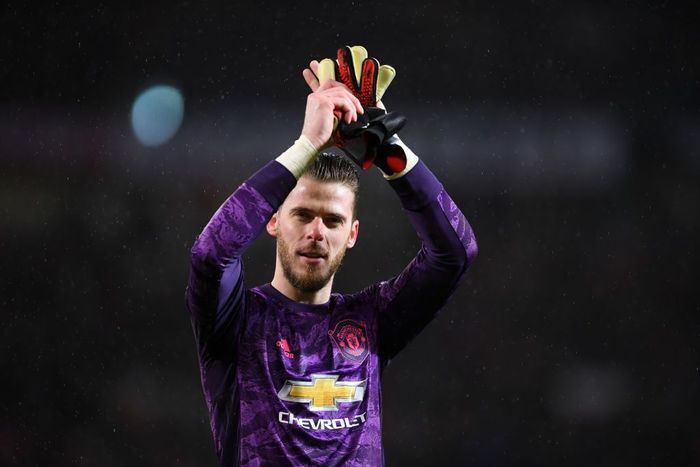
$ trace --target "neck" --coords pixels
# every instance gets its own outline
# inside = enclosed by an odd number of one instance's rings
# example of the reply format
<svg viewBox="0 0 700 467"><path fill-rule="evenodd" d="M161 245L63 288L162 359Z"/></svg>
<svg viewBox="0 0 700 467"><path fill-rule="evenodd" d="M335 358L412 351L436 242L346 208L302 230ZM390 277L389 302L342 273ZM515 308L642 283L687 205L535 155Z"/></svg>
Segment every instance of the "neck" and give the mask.
<svg viewBox="0 0 700 467"><path fill-rule="evenodd" d="M289 282L284 274L280 265L278 264L275 269L275 273L271 285L289 299L306 304L323 304L329 301L334 277L332 277L324 287L315 291L307 291L301 290L295 287Z"/></svg>

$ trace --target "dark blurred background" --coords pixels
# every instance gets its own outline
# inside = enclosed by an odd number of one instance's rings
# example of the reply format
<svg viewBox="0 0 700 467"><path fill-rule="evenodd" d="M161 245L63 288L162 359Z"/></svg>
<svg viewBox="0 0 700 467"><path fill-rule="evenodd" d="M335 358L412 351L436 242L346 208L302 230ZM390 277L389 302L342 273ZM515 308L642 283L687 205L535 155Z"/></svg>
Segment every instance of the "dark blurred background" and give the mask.
<svg viewBox="0 0 700 467"><path fill-rule="evenodd" d="M700 463L698 241L700 214L699 9L682 3L525 1L502 4L450 1L428 3L330 2L187 2L48 5L27 2L0 6L0 217L0 301L2 305L0 465L202 466L216 463L198 372L194 341L183 300L191 245L214 211L245 178L287 148L300 133L307 90L300 71L310 59L333 56L338 46L360 44L399 72L384 101L410 119L401 136L440 178L472 223L481 254L454 296L435 321L391 363L384 377L384 437L387 465L691 465ZM393 193L374 169L361 175L360 239L336 279L336 291L351 292L398 273L420 246ZM158 145L143 145L131 122L137 96L156 85L172 86L184 99L184 115L176 133ZM274 265L274 242L261 237L246 257L251 285L270 281Z"/></svg>

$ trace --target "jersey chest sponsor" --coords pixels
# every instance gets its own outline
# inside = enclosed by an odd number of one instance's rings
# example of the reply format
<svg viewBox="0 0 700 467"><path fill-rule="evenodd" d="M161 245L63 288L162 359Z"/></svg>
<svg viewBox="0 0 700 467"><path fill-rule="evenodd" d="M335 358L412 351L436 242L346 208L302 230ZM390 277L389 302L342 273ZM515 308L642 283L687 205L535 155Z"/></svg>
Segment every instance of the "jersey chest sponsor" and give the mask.
<svg viewBox="0 0 700 467"><path fill-rule="evenodd" d="M317 412L328 411L338 411L340 403L352 404L362 402L365 396L366 380L358 381L338 381L339 375L312 374L311 381L299 380L287 380L277 395L281 400L305 404L309 410ZM332 430L355 427L365 423L365 413L350 417L329 418L313 417L299 417L288 411L279 411L278 416L278 422L285 424L295 425L308 430Z"/></svg>
<svg viewBox="0 0 700 467"><path fill-rule="evenodd" d="M365 423L366 412L352 417L334 418L330 419L298 417L290 412L279 411L278 418L280 423L285 424L296 425L304 429L316 431L331 430L335 430L345 428L352 428Z"/></svg>
<svg viewBox="0 0 700 467"><path fill-rule="evenodd" d="M279 398L286 401L304 403L311 411L339 411L338 403L348 403L361 402L365 396L366 380L358 381L338 381L339 376L331 374L313 374L311 381L287 380L278 393Z"/></svg>

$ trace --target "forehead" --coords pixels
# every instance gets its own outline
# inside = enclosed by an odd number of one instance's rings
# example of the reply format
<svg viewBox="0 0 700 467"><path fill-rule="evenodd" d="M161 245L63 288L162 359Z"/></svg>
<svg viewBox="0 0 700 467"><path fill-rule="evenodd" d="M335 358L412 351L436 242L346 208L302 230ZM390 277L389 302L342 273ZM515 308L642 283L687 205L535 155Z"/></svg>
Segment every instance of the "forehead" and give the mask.
<svg viewBox="0 0 700 467"><path fill-rule="evenodd" d="M352 217L353 206L354 202L354 194L348 186L338 182L323 182L307 176L302 176L298 181L294 189L290 192L283 205L283 210L288 211L294 208L304 208L319 212L342 214L348 218Z"/></svg>

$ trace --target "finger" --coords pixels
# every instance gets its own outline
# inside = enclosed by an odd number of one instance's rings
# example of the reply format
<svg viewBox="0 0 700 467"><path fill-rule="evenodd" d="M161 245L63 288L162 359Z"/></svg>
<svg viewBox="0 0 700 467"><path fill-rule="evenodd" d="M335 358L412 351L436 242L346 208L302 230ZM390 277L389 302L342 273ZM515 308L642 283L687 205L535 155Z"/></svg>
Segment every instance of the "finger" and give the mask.
<svg viewBox="0 0 700 467"><path fill-rule="evenodd" d="M353 68L352 52L349 46L339 47L337 51L337 56L336 60L337 64L338 75L336 79L343 83L349 88L356 89L357 87L357 82ZM323 67L323 62L321 64Z"/></svg>
<svg viewBox="0 0 700 467"><path fill-rule="evenodd" d="M365 59L368 58L368 52L363 46L357 45L350 47L350 51L352 56L353 64L353 70L355 74L356 82L358 85L361 81L361 71L362 65Z"/></svg>
<svg viewBox="0 0 700 467"><path fill-rule="evenodd" d="M322 84L330 80L336 80L335 71L335 64L332 60L328 59L323 59L318 65L316 74L317 74L319 82Z"/></svg>
<svg viewBox="0 0 700 467"><path fill-rule="evenodd" d="M377 80L377 93L376 97L378 101L381 100L385 92L393 80L396 74L396 70L392 67L388 65L380 65Z"/></svg>
<svg viewBox="0 0 700 467"><path fill-rule="evenodd" d="M346 97L340 97L340 100L334 104L336 109L340 109L342 111L343 119L345 123L349 124L356 119L356 112L352 103L351 100Z"/></svg>
<svg viewBox="0 0 700 467"><path fill-rule="evenodd" d="M309 65L309 67L316 76L318 76L318 72L319 62L316 60L312 60Z"/></svg>
<svg viewBox="0 0 700 467"><path fill-rule="evenodd" d="M349 97L350 97L353 104L357 113L364 114L364 109L359 99L352 93L348 91Z"/></svg>
<svg viewBox="0 0 700 467"><path fill-rule="evenodd" d="M346 86L341 83L335 82L324 91L330 95L339 96L348 98L354 108L355 114L364 114L364 109L361 104L360 100L352 93L348 90Z"/></svg>
<svg viewBox="0 0 700 467"><path fill-rule="evenodd" d="M364 109L358 97L356 96L349 90L347 88L344 84L340 83L339 83L342 87L342 88L346 93L349 98L350 98L355 108L356 112L360 114L364 114Z"/></svg>
<svg viewBox="0 0 700 467"><path fill-rule="evenodd" d="M323 91L327 91L333 88L337 87L338 83L332 80L328 80L320 84L319 88L316 90L319 92Z"/></svg>
<svg viewBox="0 0 700 467"><path fill-rule="evenodd" d="M329 100L330 104L333 106L334 110L339 110L343 115L346 123L350 123L357 118L356 110L354 105L352 101L348 96L344 95L335 94L326 96Z"/></svg>
<svg viewBox="0 0 700 467"><path fill-rule="evenodd" d="M318 79L315 74L311 69L308 68L303 70L303 76L307 84L314 93L319 89L320 85Z"/></svg>
<svg viewBox="0 0 700 467"><path fill-rule="evenodd" d="M335 114L339 113L343 115L343 119L348 123L357 118L357 114L355 108L355 106L350 98L346 94L340 93L331 93L323 92L322 99L324 100L332 107Z"/></svg>
<svg viewBox="0 0 700 467"><path fill-rule="evenodd" d="M351 95L353 95L351 90L343 83L338 81L333 80L329 81L325 81L331 83L328 87L329 88L334 88L343 90Z"/></svg>
<svg viewBox="0 0 700 467"><path fill-rule="evenodd" d="M364 103L370 105L378 100L376 93L376 87L379 65L378 61L374 58L369 57L365 59L362 63L360 84L359 95Z"/></svg>

